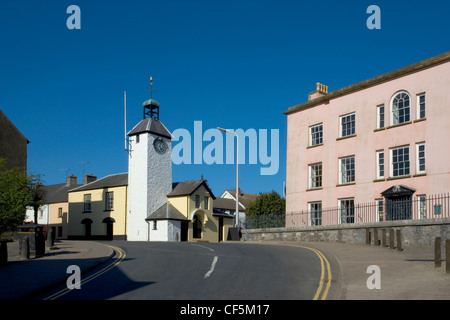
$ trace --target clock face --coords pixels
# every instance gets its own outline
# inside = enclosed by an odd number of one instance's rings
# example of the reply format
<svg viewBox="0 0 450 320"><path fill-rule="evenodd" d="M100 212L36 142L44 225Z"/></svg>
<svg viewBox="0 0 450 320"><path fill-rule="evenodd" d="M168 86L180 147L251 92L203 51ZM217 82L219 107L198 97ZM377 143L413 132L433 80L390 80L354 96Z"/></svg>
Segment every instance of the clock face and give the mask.
<svg viewBox="0 0 450 320"><path fill-rule="evenodd" d="M153 144L154 146L155 151L161 154L163 154L166 150L166 145L164 141L160 138L156 138L158 139L155 139Z"/></svg>

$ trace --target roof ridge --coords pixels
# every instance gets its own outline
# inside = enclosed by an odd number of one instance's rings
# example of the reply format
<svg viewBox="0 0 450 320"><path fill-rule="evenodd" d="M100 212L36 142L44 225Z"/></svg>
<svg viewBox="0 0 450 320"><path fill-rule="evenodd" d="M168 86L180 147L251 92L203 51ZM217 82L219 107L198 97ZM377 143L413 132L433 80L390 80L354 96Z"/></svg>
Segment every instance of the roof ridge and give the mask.
<svg viewBox="0 0 450 320"><path fill-rule="evenodd" d="M120 173L110 174L106 176L96 180L88 183L86 184L82 184L82 185L77 187L73 189L70 189L68 192L78 191L78 189L82 189L82 188L90 186L94 184L97 184L102 181L110 177L114 176L123 175L127 175L128 177L128 172L123 172L125 173Z"/></svg>

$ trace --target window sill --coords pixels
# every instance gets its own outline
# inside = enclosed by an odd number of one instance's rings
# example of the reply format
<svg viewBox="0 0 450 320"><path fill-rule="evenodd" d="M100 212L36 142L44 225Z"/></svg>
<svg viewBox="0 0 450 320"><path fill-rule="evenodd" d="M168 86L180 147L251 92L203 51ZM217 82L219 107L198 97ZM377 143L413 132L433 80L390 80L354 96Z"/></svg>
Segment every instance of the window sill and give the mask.
<svg viewBox="0 0 450 320"><path fill-rule="evenodd" d="M402 179L411 178L411 175L404 175L402 176L390 177L385 180L387 181Z"/></svg>
<svg viewBox="0 0 450 320"><path fill-rule="evenodd" d="M320 144L319 144L311 146L306 147L306 149L309 149L317 147L323 146L323 143L322 143Z"/></svg>
<svg viewBox="0 0 450 320"><path fill-rule="evenodd" d="M115 210L113 209L109 209L111 210L106 209L102 211L105 212L112 212Z"/></svg>
<svg viewBox="0 0 450 320"><path fill-rule="evenodd" d="M428 175L424 172L422 173L418 173L412 176L415 177L419 177L426 176Z"/></svg>
<svg viewBox="0 0 450 320"><path fill-rule="evenodd" d="M306 192L319 190L323 190L323 187L319 187L317 188L312 188L306 189Z"/></svg>
<svg viewBox="0 0 450 320"><path fill-rule="evenodd" d="M403 126L408 125L412 123L412 121L406 121L408 122L404 122L399 124L392 125L387 127L386 129L390 129Z"/></svg>
<svg viewBox="0 0 450 320"><path fill-rule="evenodd" d="M351 182L347 183L337 184L336 187L347 186L352 185L356 185L356 182Z"/></svg>
<svg viewBox="0 0 450 320"><path fill-rule="evenodd" d="M382 128L380 128L374 129L374 132L377 132L386 130L386 128L384 127Z"/></svg>
<svg viewBox="0 0 450 320"><path fill-rule="evenodd" d="M342 140L355 137L358 135L354 134L352 135L346 136L337 138L336 141Z"/></svg>
<svg viewBox="0 0 450 320"><path fill-rule="evenodd" d="M92 213L92 211L84 211L81 213Z"/></svg>
<svg viewBox="0 0 450 320"><path fill-rule="evenodd" d="M373 180L373 182L383 182L387 180L383 178L381 178Z"/></svg>
<svg viewBox="0 0 450 320"><path fill-rule="evenodd" d="M421 119L414 120L414 123L425 121L426 121L426 116L425 118L421 118Z"/></svg>

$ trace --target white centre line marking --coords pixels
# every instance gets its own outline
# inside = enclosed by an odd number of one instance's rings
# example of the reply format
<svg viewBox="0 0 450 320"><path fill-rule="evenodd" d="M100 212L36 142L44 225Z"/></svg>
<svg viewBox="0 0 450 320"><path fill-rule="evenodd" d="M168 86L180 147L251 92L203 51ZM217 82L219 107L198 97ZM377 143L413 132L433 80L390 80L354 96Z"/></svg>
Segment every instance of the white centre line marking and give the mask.
<svg viewBox="0 0 450 320"><path fill-rule="evenodd" d="M210 270L205 274L204 279L208 278L212 273L214 270L216 264L218 260L218 256L215 256L212 262L212 264Z"/></svg>
<svg viewBox="0 0 450 320"><path fill-rule="evenodd" d="M192 245L194 246L201 247L209 250L213 252L216 250L213 249L202 245L194 244Z"/></svg>

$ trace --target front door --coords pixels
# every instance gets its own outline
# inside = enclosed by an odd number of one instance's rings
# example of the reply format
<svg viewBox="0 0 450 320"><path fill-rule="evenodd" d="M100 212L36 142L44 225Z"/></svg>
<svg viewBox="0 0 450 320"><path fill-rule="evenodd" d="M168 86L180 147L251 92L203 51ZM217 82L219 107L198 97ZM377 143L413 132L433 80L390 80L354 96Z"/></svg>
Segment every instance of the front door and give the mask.
<svg viewBox="0 0 450 320"><path fill-rule="evenodd" d="M223 241L223 218L221 217L219 217L219 223L218 242Z"/></svg>
<svg viewBox="0 0 450 320"><path fill-rule="evenodd" d="M415 189L402 185L397 185L392 187L381 193L385 198L385 209L386 221L393 220L405 220L412 219L412 196L415 191Z"/></svg>
<svg viewBox="0 0 450 320"><path fill-rule="evenodd" d="M85 236L86 238L90 238L91 236L91 223L87 222L89 223L85 223Z"/></svg>
<svg viewBox="0 0 450 320"><path fill-rule="evenodd" d="M187 241L188 239L188 222L184 221L182 221L181 224L181 239L179 240L183 241Z"/></svg>
<svg viewBox="0 0 450 320"><path fill-rule="evenodd" d="M107 223L106 226L107 240L113 240L113 223L111 222Z"/></svg>
<svg viewBox="0 0 450 320"><path fill-rule="evenodd" d="M201 239L202 237L202 223L197 215L194 216L193 227L193 238L197 239Z"/></svg>
<svg viewBox="0 0 450 320"><path fill-rule="evenodd" d="M412 196L402 196L400 197L386 197L386 221L393 220L407 220L412 218Z"/></svg>

